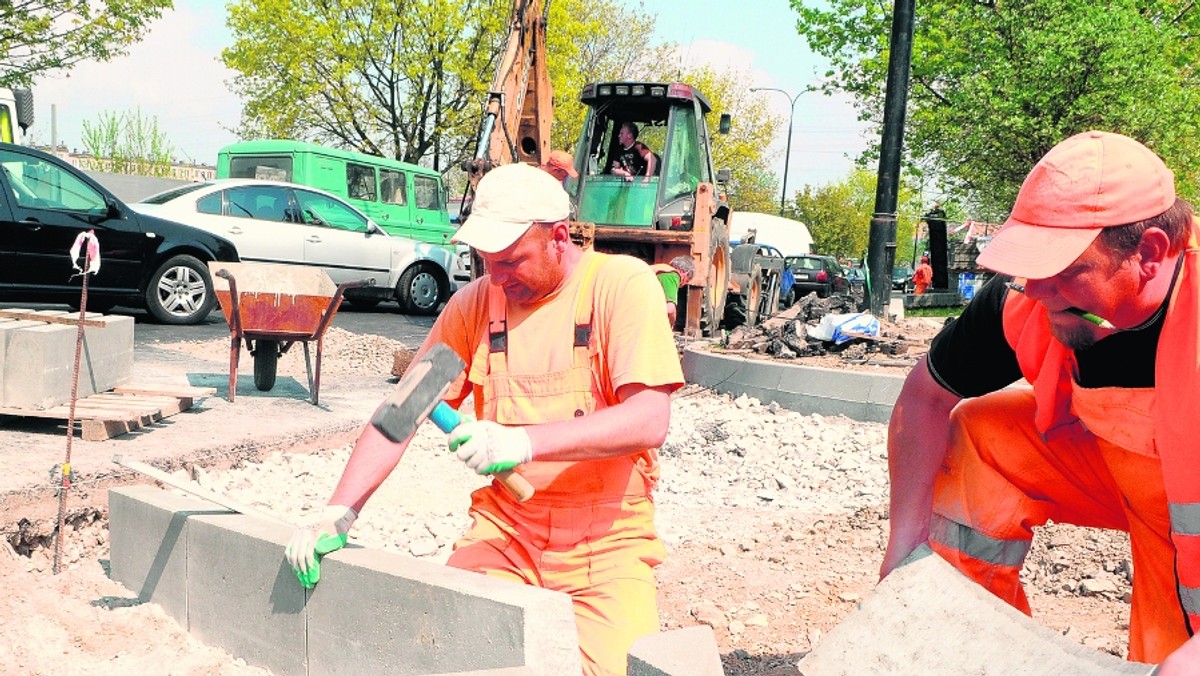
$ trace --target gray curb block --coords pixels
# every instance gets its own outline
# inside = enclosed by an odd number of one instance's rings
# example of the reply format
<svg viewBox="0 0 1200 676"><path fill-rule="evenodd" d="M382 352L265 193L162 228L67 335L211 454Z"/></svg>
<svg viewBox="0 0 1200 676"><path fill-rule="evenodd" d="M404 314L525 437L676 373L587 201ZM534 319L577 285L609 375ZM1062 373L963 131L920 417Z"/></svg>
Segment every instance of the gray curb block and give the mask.
<svg viewBox="0 0 1200 676"><path fill-rule="evenodd" d="M695 346L688 346L684 351L682 360L685 382L735 396L746 395L753 397L765 404L774 402L783 407L803 414L842 415L863 422L887 422L906 376L803 366L765 359L756 359L707 351Z"/></svg>

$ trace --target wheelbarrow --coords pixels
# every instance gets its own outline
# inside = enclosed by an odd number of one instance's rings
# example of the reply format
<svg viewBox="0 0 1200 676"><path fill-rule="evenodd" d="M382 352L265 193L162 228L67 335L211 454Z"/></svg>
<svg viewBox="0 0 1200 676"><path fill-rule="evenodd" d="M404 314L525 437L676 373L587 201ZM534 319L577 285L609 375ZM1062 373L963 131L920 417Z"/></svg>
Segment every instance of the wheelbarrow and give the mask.
<svg viewBox="0 0 1200 676"><path fill-rule="evenodd" d="M374 284L373 280L346 282L336 286L323 270L298 266L211 262L209 267L213 274L214 290L231 332L229 390L228 401L234 402L238 367L243 340L254 360L254 384L259 391L269 391L275 386L278 358L298 342L303 346L309 387L314 405L318 404L323 337L339 307L346 289ZM310 354L309 341L316 341L315 361Z"/></svg>

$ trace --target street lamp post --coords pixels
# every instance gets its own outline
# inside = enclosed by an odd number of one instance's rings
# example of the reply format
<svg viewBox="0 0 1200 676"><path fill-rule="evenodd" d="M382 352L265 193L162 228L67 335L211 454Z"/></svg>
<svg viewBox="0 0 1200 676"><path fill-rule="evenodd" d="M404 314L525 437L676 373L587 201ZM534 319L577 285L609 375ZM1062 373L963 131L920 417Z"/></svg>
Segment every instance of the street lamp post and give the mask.
<svg viewBox="0 0 1200 676"><path fill-rule="evenodd" d="M760 87L758 88L751 88L749 92L766 91L772 91L780 93L789 99L791 107L791 111L789 116L787 140L785 154L785 164L783 174L779 213L781 217L784 215L784 208L785 204L788 172L790 161L790 154L795 105L799 97L803 94L814 90L814 87L806 87L794 96L782 89L769 87Z"/></svg>

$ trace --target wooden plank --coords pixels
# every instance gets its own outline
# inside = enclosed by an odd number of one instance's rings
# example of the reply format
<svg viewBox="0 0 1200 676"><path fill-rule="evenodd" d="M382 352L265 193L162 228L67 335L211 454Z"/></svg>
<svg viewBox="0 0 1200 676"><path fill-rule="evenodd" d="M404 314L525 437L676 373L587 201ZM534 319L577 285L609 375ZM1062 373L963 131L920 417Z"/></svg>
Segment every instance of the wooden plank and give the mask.
<svg viewBox="0 0 1200 676"><path fill-rule="evenodd" d="M179 398L197 398L215 395L217 388L193 387L189 386L173 387L166 387L142 385L115 387L112 392L116 393L174 397Z"/></svg>
<svg viewBox="0 0 1200 676"><path fill-rule="evenodd" d="M73 325L78 325L80 321L77 316L73 317L62 315L49 315L39 314L33 311L5 309L7 310L0 310L0 318L5 318L29 320L49 323ZM85 327L107 327L108 323L106 320L85 319L81 321Z"/></svg>
<svg viewBox="0 0 1200 676"><path fill-rule="evenodd" d="M167 395L145 395L109 391L76 400L74 419L83 439L91 441L104 440L136 430L188 409L194 404L191 397L175 397ZM72 415L68 404L45 409L0 408L0 415L6 415L68 421ZM182 388L188 390L204 392L215 392L215 388Z"/></svg>

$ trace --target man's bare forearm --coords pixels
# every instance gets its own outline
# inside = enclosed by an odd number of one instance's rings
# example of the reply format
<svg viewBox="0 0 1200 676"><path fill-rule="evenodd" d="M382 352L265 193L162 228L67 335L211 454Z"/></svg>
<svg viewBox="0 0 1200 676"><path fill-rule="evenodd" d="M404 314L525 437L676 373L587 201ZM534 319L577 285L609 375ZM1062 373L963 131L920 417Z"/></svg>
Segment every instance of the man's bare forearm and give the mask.
<svg viewBox="0 0 1200 676"><path fill-rule="evenodd" d="M923 358L912 370L894 407L889 425L888 442L888 455L890 490L890 533L888 546L880 576L885 576L910 552L928 539L932 505L934 479L947 453L950 412L959 401L958 397L941 387L933 378Z"/></svg>
<svg viewBox="0 0 1200 676"><path fill-rule="evenodd" d="M359 513L369 498L395 468L411 440L411 436L402 443L396 443L389 440L372 425L368 424L360 435L329 503L349 506Z"/></svg>
<svg viewBox="0 0 1200 676"><path fill-rule="evenodd" d="M623 455L660 446L665 440L669 424L670 396L668 387L650 388L639 386L625 386L637 388L627 393L623 387L618 396L627 394L619 404L576 418L526 427L532 441L535 460L574 461Z"/></svg>

